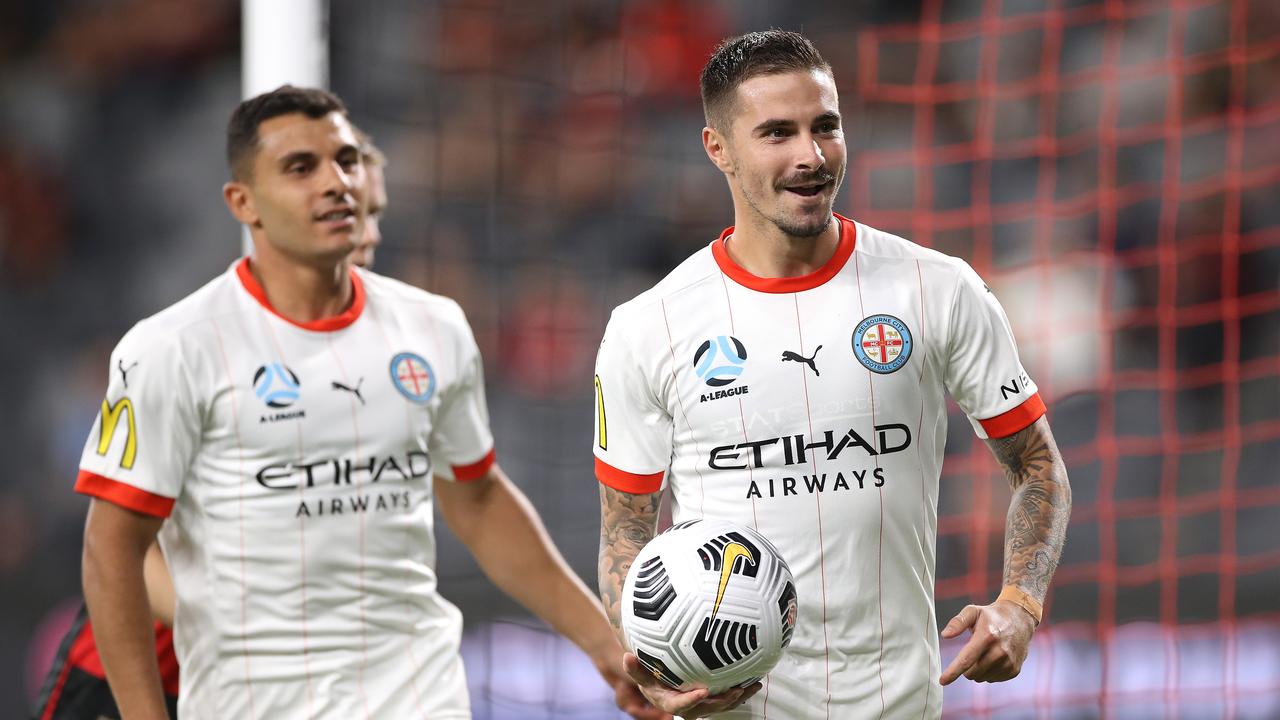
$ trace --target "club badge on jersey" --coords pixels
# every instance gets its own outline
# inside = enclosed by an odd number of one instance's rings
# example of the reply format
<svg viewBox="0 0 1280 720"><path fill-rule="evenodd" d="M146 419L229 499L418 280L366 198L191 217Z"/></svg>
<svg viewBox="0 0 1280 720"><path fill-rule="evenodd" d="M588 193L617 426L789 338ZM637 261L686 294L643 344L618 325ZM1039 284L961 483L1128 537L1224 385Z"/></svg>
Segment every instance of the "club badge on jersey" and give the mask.
<svg viewBox="0 0 1280 720"><path fill-rule="evenodd" d="M398 391L409 400L418 404L426 404L433 397L436 387L436 375L428 362L420 355L410 352L402 352L392 357L389 370L392 381Z"/></svg>
<svg viewBox="0 0 1280 720"><path fill-rule="evenodd" d="M896 317L885 314L876 314L863 319L856 327L852 335L852 343L854 354L862 365L873 372L880 374L888 374L896 371L905 365L911 356L913 345L912 335L905 323Z"/></svg>

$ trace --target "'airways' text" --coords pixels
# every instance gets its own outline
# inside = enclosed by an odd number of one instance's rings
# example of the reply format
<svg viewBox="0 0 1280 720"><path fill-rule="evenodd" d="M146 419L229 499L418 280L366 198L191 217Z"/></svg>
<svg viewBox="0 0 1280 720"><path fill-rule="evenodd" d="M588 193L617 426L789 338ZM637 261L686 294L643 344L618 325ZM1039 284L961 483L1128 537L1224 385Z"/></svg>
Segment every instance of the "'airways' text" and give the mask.
<svg viewBox="0 0 1280 720"><path fill-rule="evenodd" d="M870 487L884 487L886 480L882 467L868 470L857 470L848 472L824 473L813 475L802 475L798 478L794 477L770 478L763 481L751 481L746 495L747 499L783 497L808 493L823 492L829 489L833 492L842 490L863 489Z"/></svg>

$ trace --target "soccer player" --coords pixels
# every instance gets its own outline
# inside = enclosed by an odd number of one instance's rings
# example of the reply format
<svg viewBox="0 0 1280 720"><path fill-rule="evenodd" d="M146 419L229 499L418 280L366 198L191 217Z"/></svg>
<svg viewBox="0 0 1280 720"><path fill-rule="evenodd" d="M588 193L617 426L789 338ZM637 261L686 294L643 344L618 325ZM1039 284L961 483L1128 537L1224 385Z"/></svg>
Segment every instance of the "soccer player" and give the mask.
<svg viewBox="0 0 1280 720"><path fill-rule="evenodd" d="M376 251L382 240L380 225L382 217L388 205L388 198L385 179L386 155L373 143L372 138L357 128L357 135L360 145L361 158L365 166L366 176L365 211L363 215L363 224L357 243L350 256L351 264L368 269L373 269Z"/></svg>
<svg viewBox="0 0 1280 720"><path fill-rule="evenodd" d="M942 688L962 674L974 681L1002 681L1017 675L1041 615L1041 606L1062 547L1070 506L1068 479L1035 385L1019 361L1010 327L996 298L966 263L832 213L832 204L847 167L842 121L832 70L806 38L776 29L729 39L716 50L701 74L705 152L727 180L734 202L734 225L649 290L614 310L598 353L595 455L601 498L600 586L612 622L618 624L624 574L641 547L653 536L662 491L671 492L674 521L718 517L753 527L775 542L795 574L800 612L790 650L763 683L709 697L705 688L678 693L647 675L636 656L627 654L626 666L656 706L690 718L740 707L725 717L816 718L936 718L941 714ZM991 604L968 606L946 625L942 637L974 633L953 663L941 672L933 596L938 487L946 432L946 392L956 400L1003 467L1014 491L1007 522L1003 590Z"/></svg>
<svg viewBox="0 0 1280 720"><path fill-rule="evenodd" d="M93 496L86 524L82 582L103 664L122 715L141 719L166 717L143 586L143 556L158 534L177 592L173 640L182 669L178 714L192 718L252 717L469 718L470 713L459 649L460 612L437 593L434 570L433 502L495 583L587 652L618 694L619 704L637 717L658 717L621 672L620 648L597 601L564 564L529 503L495 464L479 355L469 327L457 303L351 266L365 205L365 167L343 103L325 91L286 86L239 104L229 123L227 152L232 175L223 192L232 214L250 229L255 251L189 297L135 326L114 349L107 395L83 456L76 489Z"/></svg>
<svg viewBox="0 0 1280 720"><path fill-rule="evenodd" d="M121 717L102 667L86 607L82 605L58 649L38 698L34 717L38 720L95 720ZM175 601L172 580L158 544L154 543L148 549L144 565L145 581L154 622L155 649L168 711L176 715L179 681L179 670L174 650L171 630ZM349 260L356 266L371 269L381 237L379 222L388 202L384 177L385 157L368 136L357 129L361 157L365 165L365 206L359 238Z"/></svg>

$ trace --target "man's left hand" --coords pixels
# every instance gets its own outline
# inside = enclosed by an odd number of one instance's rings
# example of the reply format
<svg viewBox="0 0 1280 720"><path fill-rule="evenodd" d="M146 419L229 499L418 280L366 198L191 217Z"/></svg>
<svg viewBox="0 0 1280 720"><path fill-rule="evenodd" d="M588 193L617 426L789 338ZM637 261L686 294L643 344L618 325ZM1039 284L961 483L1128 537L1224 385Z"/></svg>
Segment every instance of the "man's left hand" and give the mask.
<svg viewBox="0 0 1280 720"><path fill-rule="evenodd" d="M673 720L673 716L658 709L647 700L636 684L627 674L620 665L615 667L611 664L597 664L597 668L606 681L614 690L616 703L619 708L636 720Z"/></svg>
<svg viewBox="0 0 1280 720"><path fill-rule="evenodd" d="M938 679L943 686L948 685L962 675L975 682L999 682L1009 680L1017 676L1028 653L1031 638L1036 628L1035 619L1021 606L1005 600L998 600L992 604L983 606L969 605L947 623L940 636L945 639L957 637L966 629L972 629L972 636Z"/></svg>

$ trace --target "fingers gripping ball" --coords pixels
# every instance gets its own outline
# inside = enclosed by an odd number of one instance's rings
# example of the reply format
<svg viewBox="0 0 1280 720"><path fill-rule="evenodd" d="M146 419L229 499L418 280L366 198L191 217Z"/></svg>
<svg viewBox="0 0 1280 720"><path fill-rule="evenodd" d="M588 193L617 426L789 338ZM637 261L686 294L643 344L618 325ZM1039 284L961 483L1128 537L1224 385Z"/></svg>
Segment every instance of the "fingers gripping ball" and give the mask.
<svg viewBox="0 0 1280 720"><path fill-rule="evenodd" d="M642 664L665 684L681 690L704 684L714 694L730 688L750 686L774 668L792 638L798 610L793 574L775 547L751 528L720 520L693 520L675 526L653 539L635 558L624 584L621 624L628 643Z"/></svg>

